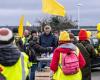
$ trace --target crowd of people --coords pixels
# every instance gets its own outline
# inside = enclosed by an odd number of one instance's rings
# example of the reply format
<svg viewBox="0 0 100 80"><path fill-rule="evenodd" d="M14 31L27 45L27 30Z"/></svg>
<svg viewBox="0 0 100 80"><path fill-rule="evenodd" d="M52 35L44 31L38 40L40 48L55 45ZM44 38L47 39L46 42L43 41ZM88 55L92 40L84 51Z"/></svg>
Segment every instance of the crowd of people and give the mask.
<svg viewBox="0 0 100 80"><path fill-rule="evenodd" d="M91 80L91 59L98 56L97 54L100 50L98 48L94 48L94 47L90 42L91 35L88 35L88 31L85 29L81 29L79 33L78 34L78 39L75 37L73 33L66 31L60 31L59 35L58 33L53 34L50 25L45 25L44 28L44 32L43 32L40 34L35 30L30 31L26 30L24 31L24 35L21 39L20 36L16 41L15 36L11 30L7 28L0 28L0 80L35 80L35 71L38 70L38 67L43 68L46 66L50 67L50 79L53 80ZM40 62L39 63L38 58L44 57L48 57L49 55L51 58L50 62L46 63ZM50 56L51 55L53 56Z"/></svg>

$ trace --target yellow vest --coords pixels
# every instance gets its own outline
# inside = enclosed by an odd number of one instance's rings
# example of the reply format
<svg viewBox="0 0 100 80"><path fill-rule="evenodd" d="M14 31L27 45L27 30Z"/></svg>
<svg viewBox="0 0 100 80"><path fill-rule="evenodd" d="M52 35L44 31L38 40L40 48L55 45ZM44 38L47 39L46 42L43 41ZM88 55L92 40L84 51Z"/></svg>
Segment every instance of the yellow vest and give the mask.
<svg viewBox="0 0 100 80"><path fill-rule="evenodd" d="M58 65L58 70L56 72L53 76L53 79L56 80L82 80L82 74L80 69L79 71L77 74L69 75L64 75L64 74L59 66ZM77 53L79 56L79 51L78 47L76 51ZM59 64L61 64L61 53L60 56Z"/></svg>
<svg viewBox="0 0 100 80"><path fill-rule="evenodd" d="M26 40L24 36L22 39L23 44L25 44Z"/></svg>
<svg viewBox="0 0 100 80"><path fill-rule="evenodd" d="M3 67L3 71L0 73L3 74L6 79L7 80L26 80L26 76L27 77L29 73L28 66L28 57L25 53L21 53L21 55L18 61L15 65L8 67L0 65L2 66L0 67Z"/></svg>
<svg viewBox="0 0 100 80"><path fill-rule="evenodd" d="M23 37L22 40L23 44L26 44L27 43L29 38L27 38Z"/></svg>

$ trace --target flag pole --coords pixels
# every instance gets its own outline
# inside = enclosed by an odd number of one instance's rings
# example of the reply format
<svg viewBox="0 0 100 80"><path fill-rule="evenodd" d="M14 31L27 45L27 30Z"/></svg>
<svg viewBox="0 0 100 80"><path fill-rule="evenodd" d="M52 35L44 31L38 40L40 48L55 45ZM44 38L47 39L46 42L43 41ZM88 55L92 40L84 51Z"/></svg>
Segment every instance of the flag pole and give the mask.
<svg viewBox="0 0 100 80"><path fill-rule="evenodd" d="M80 10L81 4L79 3L77 4L78 16L77 14L78 20L78 29L80 29Z"/></svg>

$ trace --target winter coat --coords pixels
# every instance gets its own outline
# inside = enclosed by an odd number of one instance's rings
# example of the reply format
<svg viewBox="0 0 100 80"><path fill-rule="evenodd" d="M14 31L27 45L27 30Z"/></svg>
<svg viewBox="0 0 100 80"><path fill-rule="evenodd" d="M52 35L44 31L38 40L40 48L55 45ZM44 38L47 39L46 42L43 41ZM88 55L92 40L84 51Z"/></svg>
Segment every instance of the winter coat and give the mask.
<svg viewBox="0 0 100 80"><path fill-rule="evenodd" d="M0 46L0 64L6 66L11 66L15 64L16 64L16 63L18 60L20 56L20 52L21 53L16 47L11 44L9 45L4 45Z"/></svg>
<svg viewBox="0 0 100 80"><path fill-rule="evenodd" d="M39 41L40 45L43 47L51 47L56 48L57 46L58 41L56 37L51 33L48 35L46 35L45 33L41 35Z"/></svg>
<svg viewBox="0 0 100 80"><path fill-rule="evenodd" d="M66 44L63 44L59 46L57 49L55 49L55 51L54 51L54 55L53 55L52 61L51 61L50 68L54 72L54 77L53 77L55 80L58 80L59 79L59 80L81 80L82 79L82 74L81 74L81 71L79 71L78 73L72 75L64 75L61 69L59 68L60 53L64 54L67 53L68 49L71 49L77 51L78 54L79 64L80 65L80 68L83 68L85 66L85 61L82 55L81 55L81 53L80 53L79 49L73 44L72 43L66 43ZM77 50L78 50L78 51Z"/></svg>
<svg viewBox="0 0 100 80"><path fill-rule="evenodd" d="M86 62L86 64L84 68L82 69L82 73L83 79L81 80L91 80L91 58L95 57L96 55L95 49L94 48L87 39L86 41L78 41L80 42L76 44L80 50Z"/></svg>
<svg viewBox="0 0 100 80"><path fill-rule="evenodd" d="M35 61L36 62L37 61L36 58L41 56L42 52L43 53L51 52L52 49L50 47L46 47L46 48L39 45L38 40L39 39L34 39L34 38L30 40L29 43L29 50L31 51L30 60L31 61Z"/></svg>
<svg viewBox="0 0 100 80"><path fill-rule="evenodd" d="M27 78L29 72L28 67L28 56L24 53L22 53L16 48L17 47L12 44L8 44L10 45L0 45L0 68L2 68L2 71L0 73L0 78L1 80L3 79L1 78L6 78L2 80L24 80Z"/></svg>
<svg viewBox="0 0 100 80"><path fill-rule="evenodd" d="M17 46L20 51L25 52L24 47L24 45L22 39L21 38L15 41Z"/></svg>

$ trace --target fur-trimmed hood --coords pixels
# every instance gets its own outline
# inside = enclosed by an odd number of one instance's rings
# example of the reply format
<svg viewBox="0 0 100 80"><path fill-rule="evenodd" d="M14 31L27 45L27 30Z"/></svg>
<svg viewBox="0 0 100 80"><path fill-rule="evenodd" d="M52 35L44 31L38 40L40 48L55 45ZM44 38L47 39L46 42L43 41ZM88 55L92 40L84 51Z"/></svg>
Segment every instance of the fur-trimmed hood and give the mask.
<svg viewBox="0 0 100 80"><path fill-rule="evenodd" d="M65 43L67 44L63 44L58 47L59 48L68 48L74 50L76 50L76 46L72 43Z"/></svg>

